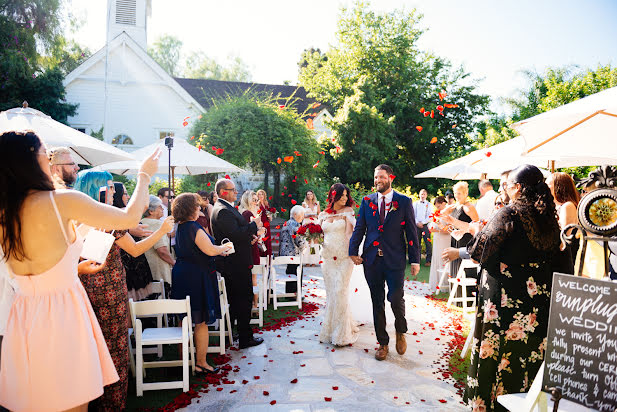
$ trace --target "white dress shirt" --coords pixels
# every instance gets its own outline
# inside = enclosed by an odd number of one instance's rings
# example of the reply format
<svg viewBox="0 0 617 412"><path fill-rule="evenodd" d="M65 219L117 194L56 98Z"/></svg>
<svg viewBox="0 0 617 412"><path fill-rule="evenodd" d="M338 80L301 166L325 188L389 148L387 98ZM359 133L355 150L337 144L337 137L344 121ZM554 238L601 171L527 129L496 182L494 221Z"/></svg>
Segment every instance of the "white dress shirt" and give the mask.
<svg viewBox="0 0 617 412"><path fill-rule="evenodd" d="M481 220L488 220L491 214L495 207L495 200L498 195L495 191L491 189L491 190L487 192L477 201L476 208L478 215Z"/></svg>
<svg viewBox="0 0 617 412"><path fill-rule="evenodd" d="M386 208L384 218L387 217L388 211L391 206L391 204L393 197L394 192L392 189L389 193L384 196L383 194L378 192L378 214L381 213L382 201L383 198L385 197Z"/></svg>
<svg viewBox="0 0 617 412"><path fill-rule="evenodd" d="M433 206L430 202L426 201L419 201L414 203L413 205L416 223L420 223L425 225L429 222L430 218L429 216L433 213Z"/></svg>

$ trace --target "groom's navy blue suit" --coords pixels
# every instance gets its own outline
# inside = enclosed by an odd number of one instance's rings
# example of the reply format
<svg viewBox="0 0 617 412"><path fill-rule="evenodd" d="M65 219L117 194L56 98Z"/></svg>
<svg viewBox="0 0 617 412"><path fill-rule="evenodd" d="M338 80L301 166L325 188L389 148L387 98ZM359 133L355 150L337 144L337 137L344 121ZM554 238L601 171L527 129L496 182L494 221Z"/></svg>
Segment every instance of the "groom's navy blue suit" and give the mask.
<svg viewBox="0 0 617 412"><path fill-rule="evenodd" d="M363 199L360 207L359 214L350 242L349 251L349 256L358 256L359 247L363 238L365 238L362 256L365 275L371 293L375 330L379 344L388 345L389 337L386 331L385 302L385 293L384 284L388 284L388 291L387 298L391 305L395 318L395 332L404 333L408 330L405 316L404 293L403 289L407 254L410 263L420 264L420 252L414 214L411 199L394 191L391 205L398 205L395 211L391 208L381 225L378 206L378 194L374 193ZM383 256L379 256L380 249Z"/></svg>

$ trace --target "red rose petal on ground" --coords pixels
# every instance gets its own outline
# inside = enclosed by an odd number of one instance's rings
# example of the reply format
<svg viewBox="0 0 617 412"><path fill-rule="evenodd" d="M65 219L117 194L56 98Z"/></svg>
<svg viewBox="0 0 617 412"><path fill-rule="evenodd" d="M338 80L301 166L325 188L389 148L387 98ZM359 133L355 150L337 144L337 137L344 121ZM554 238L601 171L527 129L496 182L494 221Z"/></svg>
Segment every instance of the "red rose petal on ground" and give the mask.
<svg viewBox="0 0 617 412"><path fill-rule="evenodd" d="M305 367L305 364L302 364L299 366L304 367Z"/></svg>
<svg viewBox="0 0 617 412"><path fill-rule="evenodd" d="M276 400L272 400L270 403L270 405L275 405L276 404Z"/></svg>
<svg viewBox="0 0 617 412"><path fill-rule="evenodd" d="M217 391L221 391L224 389L221 387L216 388Z"/></svg>
<svg viewBox="0 0 617 412"><path fill-rule="evenodd" d="M335 256L334 255L333 260L337 260L337 257Z"/></svg>
<svg viewBox="0 0 617 412"><path fill-rule="evenodd" d="M263 395L265 396L269 396L269 392L267 391L263 391Z"/></svg>
<svg viewBox="0 0 617 412"><path fill-rule="evenodd" d="M244 380L243 379L242 384L247 384L248 382L248 380Z"/></svg>
<svg viewBox="0 0 617 412"><path fill-rule="evenodd" d="M290 383L295 384L299 381L298 380L297 377L295 380L294 378L291 382L290 380Z"/></svg>
<svg viewBox="0 0 617 412"><path fill-rule="evenodd" d="M255 380L259 380L260 378L260 376L255 376L253 377Z"/></svg>
<svg viewBox="0 0 617 412"><path fill-rule="evenodd" d="M338 386L333 386L332 389L336 391L337 390L339 389Z"/></svg>
<svg viewBox="0 0 617 412"><path fill-rule="evenodd" d="M422 351L418 351L418 353L422 355L424 353Z"/></svg>
<svg viewBox="0 0 617 412"><path fill-rule="evenodd" d="M327 402L331 402L332 400L332 398L330 397L324 397L324 400Z"/></svg>
<svg viewBox="0 0 617 412"><path fill-rule="evenodd" d="M437 400L441 403L447 403L447 401L443 399L442 399Z"/></svg>

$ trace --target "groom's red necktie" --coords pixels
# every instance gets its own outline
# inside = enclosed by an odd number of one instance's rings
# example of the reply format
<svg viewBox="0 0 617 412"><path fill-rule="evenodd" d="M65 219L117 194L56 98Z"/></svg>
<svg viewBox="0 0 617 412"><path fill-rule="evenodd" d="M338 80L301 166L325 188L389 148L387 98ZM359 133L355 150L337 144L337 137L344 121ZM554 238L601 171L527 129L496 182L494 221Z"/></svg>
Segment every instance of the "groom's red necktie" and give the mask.
<svg viewBox="0 0 617 412"><path fill-rule="evenodd" d="M385 196L383 196L379 213L379 219L380 225L383 225L385 219L386 209Z"/></svg>

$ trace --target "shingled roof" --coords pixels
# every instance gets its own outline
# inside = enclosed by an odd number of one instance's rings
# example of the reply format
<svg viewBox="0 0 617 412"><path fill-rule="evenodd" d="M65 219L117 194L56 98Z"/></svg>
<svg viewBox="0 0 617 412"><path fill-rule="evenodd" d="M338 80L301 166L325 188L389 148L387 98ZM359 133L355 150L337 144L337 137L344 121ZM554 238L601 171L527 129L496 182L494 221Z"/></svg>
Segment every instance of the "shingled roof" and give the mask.
<svg viewBox="0 0 617 412"><path fill-rule="evenodd" d="M291 96L296 100L294 104L298 113L303 114L312 105L317 102L315 99L307 97L307 91L300 86L263 84L257 83L213 80L181 78L175 78L179 85L183 88L206 109L212 105L214 100L225 98L229 96L239 96L249 90L256 93L274 97L279 97L277 100L278 104L285 104L285 100ZM318 110L322 109L321 105Z"/></svg>

